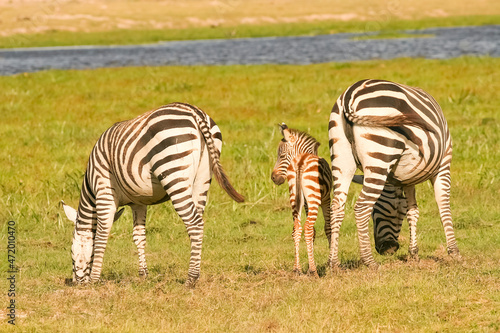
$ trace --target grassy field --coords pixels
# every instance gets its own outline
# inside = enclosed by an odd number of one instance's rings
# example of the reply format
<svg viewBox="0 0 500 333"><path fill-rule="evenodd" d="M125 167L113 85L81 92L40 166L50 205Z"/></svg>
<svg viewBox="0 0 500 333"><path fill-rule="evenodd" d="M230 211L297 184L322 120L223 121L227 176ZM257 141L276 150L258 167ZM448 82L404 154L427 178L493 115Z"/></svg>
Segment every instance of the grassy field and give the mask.
<svg viewBox="0 0 500 333"><path fill-rule="evenodd" d="M386 35L397 35L401 30L434 27L495 24L500 24L500 4L497 0L467 1L463 0L445 1L425 0L411 3L407 0L396 0L388 2L371 0L338 1L318 0L300 1L278 0L269 1L265 0L228 0L216 1L206 0L172 1L138 0L94 0L90 1L70 0L26 0L20 1L0 0L0 48L66 45L155 43L160 41L194 39L327 34L338 32L367 32L380 31Z"/></svg>
<svg viewBox="0 0 500 333"><path fill-rule="evenodd" d="M497 332L500 328L500 207L497 200L500 189L500 126L498 89L500 60L484 57L442 61L414 59L300 66L239 66L120 68L82 71L51 71L0 78L0 89L2 93L0 133L0 203L1 243L7 244L7 220L17 221L17 324L20 331L47 332L89 331L112 332L159 331L236 331L449 332ZM308 131L321 142L320 155L328 157L327 127L330 108L344 88L362 78L383 78L424 88L439 101L448 120L454 144L452 171L452 207L456 234L463 261L451 261L446 254L444 235L429 183L416 187L421 216L418 227L420 262L406 262L409 233L405 224L401 237L401 248L393 257L374 256L381 268L374 272L360 265L352 208L360 185L352 185L340 238L340 258L345 270L334 274L325 268L328 251L321 218L317 221L316 259L320 272L320 279L292 274L293 257L292 224L286 186L277 187L269 180L280 136L276 124L285 120L290 127ZM127 119L172 101L192 102L210 114L219 123L224 139L222 162L235 187L248 198L243 206L233 203L214 182L205 215L206 225L202 259L202 275L195 291L184 288L189 256L189 241L183 225L169 203L149 208L146 249L150 275L144 282L137 277L138 260L132 238L132 219L130 209L114 224L104 261L103 284L80 287L67 286L64 281L72 276L70 254L72 225L63 214L60 199L76 207L86 160L99 134L116 121ZM1 279L3 305L8 303L6 278ZM0 267L4 273L7 269L6 250L3 246ZM307 270L305 245L302 250L303 271ZM0 332L10 327L2 321Z"/></svg>

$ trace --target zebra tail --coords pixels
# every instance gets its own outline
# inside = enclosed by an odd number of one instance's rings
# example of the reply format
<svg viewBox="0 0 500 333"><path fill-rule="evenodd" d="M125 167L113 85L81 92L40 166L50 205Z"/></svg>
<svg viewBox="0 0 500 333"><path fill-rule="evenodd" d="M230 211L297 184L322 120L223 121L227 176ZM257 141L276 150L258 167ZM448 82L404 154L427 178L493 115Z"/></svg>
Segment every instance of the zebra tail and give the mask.
<svg viewBox="0 0 500 333"><path fill-rule="evenodd" d="M297 209L300 209L301 204L303 199L304 201L305 199L302 193L302 184L301 186L302 181L303 165L300 160L295 167L296 167L296 185L295 183L296 189L296 205Z"/></svg>
<svg viewBox="0 0 500 333"><path fill-rule="evenodd" d="M357 125L363 126L374 127L395 127L403 125L415 126L427 131L431 132L435 132L435 129L434 129L426 123L419 117L415 115L406 115L402 114L394 116L373 116L365 115L361 116L356 114L352 112L343 112L347 120Z"/></svg>
<svg viewBox="0 0 500 333"><path fill-rule="evenodd" d="M210 157L212 164L212 170L214 174L215 178L219 184L226 192L232 199L239 203L244 202L244 197L235 190L231 183L222 166L220 162L220 151L215 147L214 140L211 133L207 122L204 117L198 114L197 121L201 131L205 139L208 149Z"/></svg>
<svg viewBox="0 0 500 333"><path fill-rule="evenodd" d="M215 161L213 169L215 178L220 185L232 199L239 203L241 203L245 200L243 196L236 191L230 182L221 165L219 161Z"/></svg>

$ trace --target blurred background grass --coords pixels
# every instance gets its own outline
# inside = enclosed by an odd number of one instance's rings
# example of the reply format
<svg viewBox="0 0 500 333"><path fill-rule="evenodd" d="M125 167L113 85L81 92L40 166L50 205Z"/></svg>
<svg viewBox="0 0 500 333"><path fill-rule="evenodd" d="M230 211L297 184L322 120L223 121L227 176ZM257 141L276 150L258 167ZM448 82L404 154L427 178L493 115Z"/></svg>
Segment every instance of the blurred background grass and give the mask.
<svg viewBox="0 0 500 333"><path fill-rule="evenodd" d="M376 31L386 36L401 36L401 30L456 26L500 24L500 3L495 0L467 1L463 0L449 1L423 0L415 3L407 0L380 1L372 0L334 1L320 0L299 1L281 0L227 0L213 1L209 0L169 1L139 0L24 0L20 1L0 0L0 48L44 46L132 44L151 43L172 40L278 36L314 35L344 32L370 33Z"/></svg>

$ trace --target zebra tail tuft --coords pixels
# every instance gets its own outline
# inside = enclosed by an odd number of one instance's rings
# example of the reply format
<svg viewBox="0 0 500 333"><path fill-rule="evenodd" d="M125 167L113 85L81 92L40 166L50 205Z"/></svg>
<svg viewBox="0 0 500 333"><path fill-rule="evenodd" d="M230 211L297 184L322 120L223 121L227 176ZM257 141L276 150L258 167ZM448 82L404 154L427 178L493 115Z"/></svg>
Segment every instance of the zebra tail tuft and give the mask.
<svg viewBox="0 0 500 333"><path fill-rule="evenodd" d="M207 122L204 116L206 115L204 112L196 108L194 109L196 117L197 122L200 127L200 130L204 138L207 145L212 165L212 170L216 179L219 184L230 197L237 202L240 203L244 202L244 197L235 190L220 163L220 151L215 147L214 140L211 133Z"/></svg>
<svg viewBox="0 0 500 333"><path fill-rule="evenodd" d="M239 203L241 203L245 200L243 196L236 191L230 182L229 179L225 173L219 161L216 161L213 168L215 178L220 185L232 199Z"/></svg>

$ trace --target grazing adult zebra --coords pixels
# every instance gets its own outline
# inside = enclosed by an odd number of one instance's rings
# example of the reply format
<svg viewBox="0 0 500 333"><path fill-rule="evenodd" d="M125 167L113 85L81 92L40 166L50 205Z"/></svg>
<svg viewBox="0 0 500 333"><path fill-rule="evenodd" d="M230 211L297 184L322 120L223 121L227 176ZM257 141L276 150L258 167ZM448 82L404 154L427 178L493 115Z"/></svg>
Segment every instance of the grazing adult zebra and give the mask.
<svg viewBox="0 0 500 333"><path fill-rule="evenodd" d="M208 191L213 173L221 186L236 202L243 202L243 198L231 185L220 163L220 152L222 144L221 132L213 120L203 111L192 105L180 103L173 103L141 115L134 119L117 123L103 133L91 152L83 182L78 211L65 207L68 217L75 222L72 247L73 273L73 281L78 283L96 281L100 278L104 253L112 224L118 207L128 205L132 208L134 220L133 238L139 250L140 265L139 272L144 275L148 273L144 255L145 237L145 225L147 205L152 205L171 200L176 211L185 224L191 243L191 254L187 282L187 287L194 287L199 276L204 222L202 218L206 203Z"/></svg>
<svg viewBox="0 0 500 333"><path fill-rule="evenodd" d="M314 250L313 245L315 234L314 224L317 218L319 207L321 206L325 222L325 231L329 244L331 235L330 222L330 196L332 181L331 171L327 161L317 155L319 143L314 138L307 134L294 129L290 129L283 123L280 127L283 138L278 147L278 157L271 178L275 184L280 185L287 179L289 185L290 201L294 221L293 236L295 247L295 254L294 271L300 273L299 246L302 233L301 218L301 212L304 205L307 213L307 219L304 225L304 236L307 248L310 275L318 276L314 259Z"/></svg>
<svg viewBox="0 0 500 333"><path fill-rule="evenodd" d="M369 266L376 266L370 247L368 228L370 213L373 217L376 247L380 253L395 250L402 220L406 213L410 228L410 254L416 256L418 252L416 237L416 224L419 216L415 195L415 185L430 179L434 187L434 191L446 237L448 253L452 255L460 255L455 239L450 210L450 166L452 154L451 140L447 124L441 109L436 101L428 94L421 89L381 80L362 80L349 87L338 99L331 112L329 126L329 141L332 164L334 195L332 202L332 240L329 261L331 266L338 265L338 243L339 231L344 215L344 210L348 189L355 171L358 167L364 172L363 187L354 208L362 262Z"/></svg>

